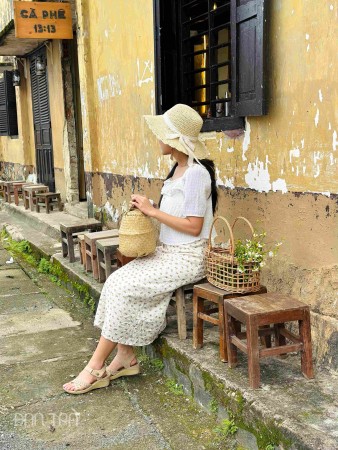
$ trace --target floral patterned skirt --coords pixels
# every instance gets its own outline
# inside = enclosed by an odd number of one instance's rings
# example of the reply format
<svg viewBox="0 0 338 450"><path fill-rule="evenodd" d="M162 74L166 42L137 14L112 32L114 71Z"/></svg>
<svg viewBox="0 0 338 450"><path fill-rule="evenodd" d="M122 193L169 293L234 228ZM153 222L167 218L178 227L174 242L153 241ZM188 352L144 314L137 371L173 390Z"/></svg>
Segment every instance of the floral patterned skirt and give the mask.
<svg viewBox="0 0 338 450"><path fill-rule="evenodd" d="M202 239L189 244L173 245L163 244L157 247L155 253L146 257L136 259L111 274L104 284L93 324L103 330L100 335L114 342L128 345L141 346L151 344L166 326L166 311L173 292L183 285L196 282L205 277L205 251L208 240Z"/></svg>

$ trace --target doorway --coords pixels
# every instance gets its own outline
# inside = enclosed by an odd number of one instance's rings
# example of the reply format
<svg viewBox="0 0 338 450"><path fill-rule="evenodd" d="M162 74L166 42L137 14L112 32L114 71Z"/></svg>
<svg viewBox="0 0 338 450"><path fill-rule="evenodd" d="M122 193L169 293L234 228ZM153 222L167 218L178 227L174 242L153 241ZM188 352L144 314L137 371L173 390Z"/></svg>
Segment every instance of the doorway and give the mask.
<svg viewBox="0 0 338 450"><path fill-rule="evenodd" d="M32 96L34 133L36 156L37 182L48 186L51 192L55 192L55 181L53 156L52 135L50 112L48 84L48 73L46 48L42 47L33 53L29 58L30 64L30 69ZM46 70L40 70L40 66L44 66Z"/></svg>

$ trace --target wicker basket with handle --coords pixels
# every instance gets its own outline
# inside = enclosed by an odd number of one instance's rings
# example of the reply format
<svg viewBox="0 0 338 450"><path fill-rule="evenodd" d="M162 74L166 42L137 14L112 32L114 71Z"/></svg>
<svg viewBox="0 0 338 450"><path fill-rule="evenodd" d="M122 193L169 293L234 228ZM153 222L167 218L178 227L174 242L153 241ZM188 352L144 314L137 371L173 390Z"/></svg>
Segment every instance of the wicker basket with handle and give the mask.
<svg viewBox="0 0 338 450"><path fill-rule="evenodd" d="M242 271L239 271L238 262L234 254L235 250L234 237L234 228L238 220L243 220L249 227L253 235L254 230L250 222L245 218L240 216L236 218L231 228L228 221L223 216L217 216L214 220L210 230L209 239L206 255L207 269L207 278L209 282L219 288L237 293L254 292L259 291L260 287L260 271L256 269L256 263L252 262L246 262L242 264ZM226 248L225 243L212 245L212 231L216 221L223 221L229 231L230 239L230 244Z"/></svg>
<svg viewBox="0 0 338 450"><path fill-rule="evenodd" d="M132 209L122 215L122 218L119 230L119 249L122 254L128 257L139 257L146 256L154 252L156 248L157 238L158 233L151 219L147 216L137 209Z"/></svg>

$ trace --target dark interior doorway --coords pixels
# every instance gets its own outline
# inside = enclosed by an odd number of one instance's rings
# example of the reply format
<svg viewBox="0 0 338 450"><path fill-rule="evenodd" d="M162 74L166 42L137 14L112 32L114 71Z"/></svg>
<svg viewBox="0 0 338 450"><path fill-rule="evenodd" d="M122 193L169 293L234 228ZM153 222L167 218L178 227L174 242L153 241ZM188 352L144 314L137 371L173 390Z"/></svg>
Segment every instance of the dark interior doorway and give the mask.
<svg viewBox="0 0 338 450"><path fill-rule="evenodd" d="M29 56L32 95L33 115L36 156L37 181L48 186L51 192L55 192L55 183L54 168L51 124L49 98L48 83L48 71L46 51L46 47L41 47ZM45 66L45 70L41 70L41 66Z"/></svg>

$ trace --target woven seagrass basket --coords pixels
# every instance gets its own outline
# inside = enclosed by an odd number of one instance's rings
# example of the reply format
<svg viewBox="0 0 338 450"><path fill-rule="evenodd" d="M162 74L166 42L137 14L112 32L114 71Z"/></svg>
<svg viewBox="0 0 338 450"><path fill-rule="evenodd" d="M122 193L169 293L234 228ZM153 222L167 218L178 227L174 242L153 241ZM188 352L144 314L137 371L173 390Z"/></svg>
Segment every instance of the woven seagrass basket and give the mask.
<svg viewBox="0 0 338 450"><path fill-rule="evenodd" d="M257 292L260 288L260 271L255 270L255 263L245 262L243 265L244 270L240 273L238 266L237 260L234 254L235 248L233 231L238 220L244 220L254 235L254 230L250 222L245 217L237 217L231 228L226 218L219 216L214 219L210 230L208 246L206 251L207 273L207 278L210 283L222 289L236 293ZM227 247L225 242L212 245L212 238L211 240L212 231L216 221L223 221L229 231L230 237L230 242Z"/></svg>
<svg viewBox="0 0 338 450"><path fill-rule="evenodd" d="M132 209L124 214L122 218L119 230L119 249L122 254L128 257L141 257L146 256L154 252L156 248L157 238L157 231L151 219L145 215L138 209Z"/></svg>

